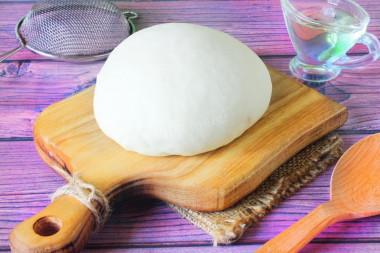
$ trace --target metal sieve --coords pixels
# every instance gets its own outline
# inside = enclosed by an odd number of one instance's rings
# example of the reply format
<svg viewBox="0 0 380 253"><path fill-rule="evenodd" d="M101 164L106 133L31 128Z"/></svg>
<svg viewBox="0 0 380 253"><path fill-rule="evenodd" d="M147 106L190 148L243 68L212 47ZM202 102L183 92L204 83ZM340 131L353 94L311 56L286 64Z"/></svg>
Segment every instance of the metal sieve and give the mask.
<svg viewBox="0 0 380 253"><path fill-rule="evenodd" d="M135 31L134 23L130 20L138 17L137 13L130 11L126 11L122 12L115 4L105 0L39 0L33 6L29 13L18 21L15 29L15 33L20 43L20 46L1 55L0 56L0 62L6 59L24 47L38 54L51 58L69 61L91 61L106 58L115 47L126 38Z"/></svg>

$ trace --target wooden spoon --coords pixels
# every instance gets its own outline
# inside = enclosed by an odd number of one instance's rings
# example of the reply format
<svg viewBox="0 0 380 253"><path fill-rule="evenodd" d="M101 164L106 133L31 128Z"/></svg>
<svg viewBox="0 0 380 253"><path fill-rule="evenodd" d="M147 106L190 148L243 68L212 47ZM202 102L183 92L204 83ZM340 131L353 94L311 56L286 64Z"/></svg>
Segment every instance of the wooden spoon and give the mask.
<svg viewBox="0 0 380 253"><path fill-rule="evenodd" d="M255 253L264 252L297 252L322 231L330 225L340 221L371 216L380 214L380 133L376 133L361 140L348 149L338 162L333 172L331 183L330 200L320 205L307 215L297 222L259 248Z"/></svg>

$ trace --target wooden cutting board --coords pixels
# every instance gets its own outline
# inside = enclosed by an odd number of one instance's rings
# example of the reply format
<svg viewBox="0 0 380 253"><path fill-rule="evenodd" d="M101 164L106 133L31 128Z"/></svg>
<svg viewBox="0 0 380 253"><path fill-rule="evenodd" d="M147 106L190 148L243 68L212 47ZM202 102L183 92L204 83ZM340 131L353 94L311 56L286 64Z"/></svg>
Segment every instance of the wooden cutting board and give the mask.
<svg viewBox="0 0 380 253"><path fill-rule="evenodd" d="M93 114L93 99L94 87L89 88L65 100L52 105L43 111L36 120L33 133L37 151L43 160L51 167L58 166L71 173L78 172L82 180L93 185L111 199L115 194L130 189L135 193L149 195L188 208L207 211L221 210L227 208L252 191L279 166L304 147L331 131L343 125L347 118L347 109L343 106L279 72L268 67L272 78L273 90L270 106L263 117L240 137L228 145L210 152L190 157L175 156L165 157L149 157L125 150L115 142L104 135L98 127ZM12 249L21 251L51 249L65 251L82 248L93 228L93 220L88 209L73 197L61 196L56 199L44 210L20 224L11 232L10 239ZM50 236L40 236L36 228L37 225L49 230Z"/></svg>

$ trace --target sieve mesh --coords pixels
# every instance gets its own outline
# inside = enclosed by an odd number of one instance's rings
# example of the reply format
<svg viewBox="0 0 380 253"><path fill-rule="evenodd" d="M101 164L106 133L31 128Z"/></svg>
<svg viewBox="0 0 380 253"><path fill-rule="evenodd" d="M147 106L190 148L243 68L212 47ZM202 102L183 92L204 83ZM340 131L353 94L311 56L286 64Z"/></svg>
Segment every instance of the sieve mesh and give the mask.
<svg viewBox="0 0 380 253"><path fill-rule="evenodd" d="M105 0L39 0L33 6L31 10L19 24L17 32L20 41L24 46L35 52L40 54L57 58L75 59L95 57L110 53L116 46L131 34L132 30L127 18L123 12L114 4Z"/></svg>

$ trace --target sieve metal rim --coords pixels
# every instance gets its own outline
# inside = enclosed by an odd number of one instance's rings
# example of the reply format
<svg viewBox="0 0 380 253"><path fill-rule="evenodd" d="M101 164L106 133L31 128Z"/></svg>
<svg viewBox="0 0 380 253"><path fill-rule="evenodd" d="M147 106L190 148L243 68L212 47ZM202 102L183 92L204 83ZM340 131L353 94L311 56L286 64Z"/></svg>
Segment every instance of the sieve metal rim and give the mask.
<svg viewBox="0 0 380 253"><path fill-rule="evenodd" d="M75 56L69 56L57 55L44 52L32 47L26 43L24 39L21 35L19 31L19 29L27 15L25 15L20 19L16 25L15 29L15 33L16 37L20 43L21 44L20 49L22 48L26 48L35 53L52 59L57 59L62 61L75 62L88 62L100 60L107 58L108 56L113 50L108 51L100 54L95 55ZM130 35L136 32L135 26L132 20L138 18L138 14L136 12L130 11L123 11L122 13L126 22L127 22L130 27ZM129 14L133 15L129 17L128 16Z"/></svg>

